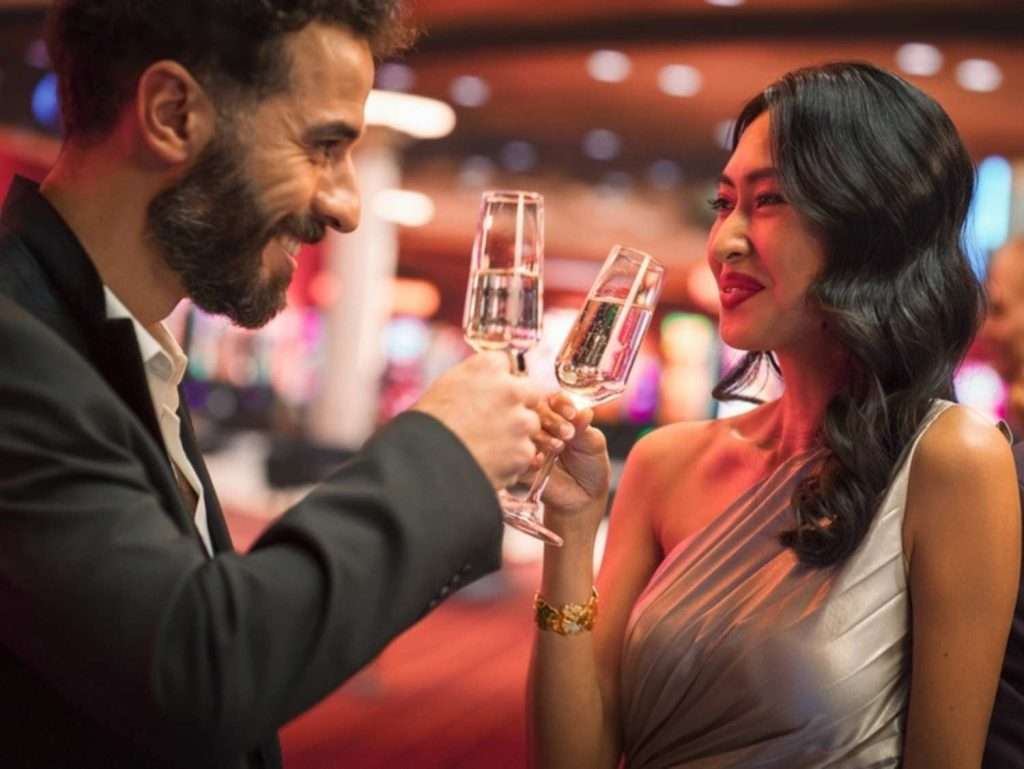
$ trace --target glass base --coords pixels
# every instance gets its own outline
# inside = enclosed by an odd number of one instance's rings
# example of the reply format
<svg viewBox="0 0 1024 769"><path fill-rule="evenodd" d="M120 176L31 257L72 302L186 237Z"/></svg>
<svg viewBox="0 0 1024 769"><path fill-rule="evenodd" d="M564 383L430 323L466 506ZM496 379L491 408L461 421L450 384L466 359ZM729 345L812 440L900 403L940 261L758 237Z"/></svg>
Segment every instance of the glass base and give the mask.
<svg viewBox="0 0 1024 769"><path fill-rule="evenodd" d="M539 515L543 514L543 502L533 502L516 496L505 490L500 490L498 496L503 512L504 523L551 546L559 547L563 546L563 540L560 536L543 526L539 519Z"/></svg>

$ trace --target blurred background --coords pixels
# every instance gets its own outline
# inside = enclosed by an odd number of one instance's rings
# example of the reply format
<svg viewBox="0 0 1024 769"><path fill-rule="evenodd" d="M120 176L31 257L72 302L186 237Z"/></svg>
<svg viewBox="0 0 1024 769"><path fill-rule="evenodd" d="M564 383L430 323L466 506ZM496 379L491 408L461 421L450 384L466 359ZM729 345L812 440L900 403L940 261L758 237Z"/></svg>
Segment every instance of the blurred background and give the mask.
<svg viewBox="0 0 1024 769"><path fill-rule="evenodd" d="M1024 3L1012 0L417 0L414 16L423 33L414 49L400 59L381 63L367 112L370 127L356 154L365 203L360 231L303 249L288 309L258 333L243 331L182 304L170 320L191 358L186 388L206 454L240 548L366 438L375 426L411 405L434 377L469 353L459 327L480 192L499 187L540 191L546 202L545 328L542 343L528 356L532 376L554 388L552 360L588 287L612 243L648 250L668 267L668 286L624 397L599 411L617 469L636 438L660 424L727 414L708 393L737 355L716 336L717 290L705 264L704 246L716 176L724 163L731 120L749 97L790 69L837 59L866 60L899 73L936 98L950 112L977 164L980 175L966 241L976 271L983 278L991 251L1024 228ZM531 634L530 597L537 581L540 547L509 531L504 572L461 593L386 650L363 674L285 730L282 738L289 767L523 767L523 687ZM46 1L0 0L0 195L16 173L40 179L59 151L59 104L41 32ZM1004 415L1008 388L982 354L973 353L958 374L958 396L995 417ZM762 396L772 397L781 385L766 379Z"/></svg>

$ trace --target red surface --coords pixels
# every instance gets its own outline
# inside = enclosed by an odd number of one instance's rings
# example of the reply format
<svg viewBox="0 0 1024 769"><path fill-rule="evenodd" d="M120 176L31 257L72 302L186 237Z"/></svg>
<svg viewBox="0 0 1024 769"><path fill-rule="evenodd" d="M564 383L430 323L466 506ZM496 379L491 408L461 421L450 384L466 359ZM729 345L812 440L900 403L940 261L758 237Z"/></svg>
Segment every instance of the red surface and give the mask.
<svg viewBox="0 0 1024 769"><path fill-rule="evenodd" d="M516 769L525 766L525 682L532 638L530 601L540 574L535 567L514 567L448 600L427 618L394 641L377 660L317 706L284 728L281 737L286 769L368 769L406 767L418 769ZM237 548L245 549L266 522L229 514L228 519Z"/></svg>

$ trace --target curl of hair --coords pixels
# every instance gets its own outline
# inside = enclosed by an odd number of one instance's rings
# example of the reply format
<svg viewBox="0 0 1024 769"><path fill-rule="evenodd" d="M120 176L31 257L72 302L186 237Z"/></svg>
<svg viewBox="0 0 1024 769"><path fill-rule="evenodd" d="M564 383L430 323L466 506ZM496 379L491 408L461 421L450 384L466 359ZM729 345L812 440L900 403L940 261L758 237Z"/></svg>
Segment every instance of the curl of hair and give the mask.
<svg viewBox="0 0 1024 769"><path fill-rule="evenodd" d="M389 56L410 45L414 37L403 0L57 0L48 16L46 38L51 60L58 77L64 137L88 141L107 135L134 94L137 80L150 64L167 58L185 66L199 82L232 105L282 91L289 85L290 64L284 44L285 36L315 22L344 26L368 41L375 56Z"/></svg>
<svg viewBox="0 0 1024 769"><path fill-rule="evenodd" d="M964 254L962 235L974 184L974 168L951 120L935 101L898 77L868 64L845 62L793 71L746 104L735 125L733 147L756 117L769 112L773 159L783 192L805 221L823 237L827 256L822 274L810 288L808 300L819 306L831 335L850 357L847 381L826 407L820 439L828 454L819 472L804 479L793 494L797 525L782 538L808 566L824 567L840 563L862 543L902 455L937 397L954 401L953 376L976 331L983 307L983 291ZM767 353L753 351L715 388L715 398L733 400Z"/></svg>

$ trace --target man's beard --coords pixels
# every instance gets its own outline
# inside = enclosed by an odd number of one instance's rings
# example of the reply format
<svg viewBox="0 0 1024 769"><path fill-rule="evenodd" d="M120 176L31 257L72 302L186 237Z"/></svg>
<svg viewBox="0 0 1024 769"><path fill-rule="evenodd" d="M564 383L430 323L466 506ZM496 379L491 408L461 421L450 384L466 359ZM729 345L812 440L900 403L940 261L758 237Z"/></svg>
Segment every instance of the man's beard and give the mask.
<svg viewBox="0 0 1024 769"><path fill-rule="evenodd" d="M318 242L325 234L325 225L313 216L292 214L272 224L245 169L245 157L230 121L222 118L216 134L181 181L158 194L150 203L147 214L147 237L170 269L181 279L187 295L197 306L206 312L225 315L238 325L253 329L263 326L285 307L291 275L285 272L262 276L262 257L265 246L274 238L289 237L308 243Z"/></svg>

